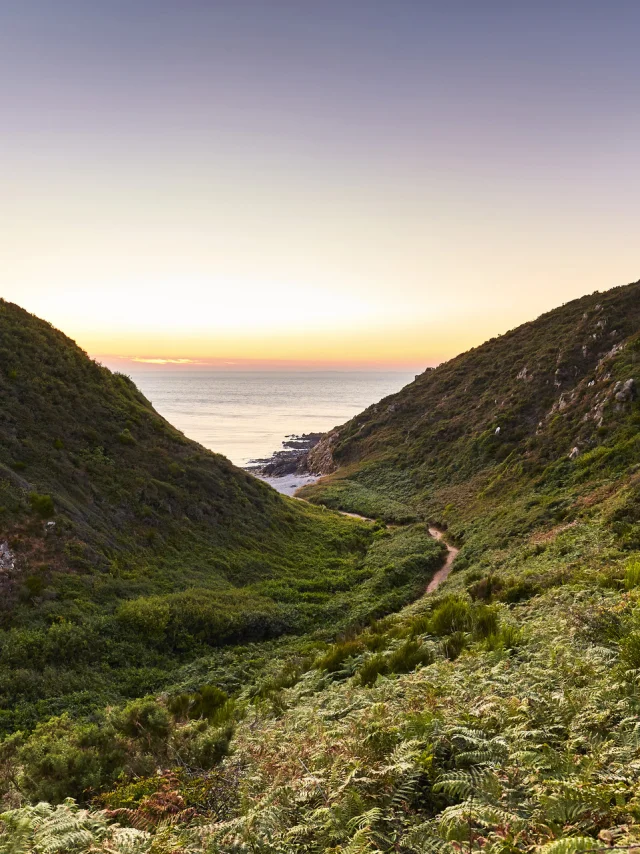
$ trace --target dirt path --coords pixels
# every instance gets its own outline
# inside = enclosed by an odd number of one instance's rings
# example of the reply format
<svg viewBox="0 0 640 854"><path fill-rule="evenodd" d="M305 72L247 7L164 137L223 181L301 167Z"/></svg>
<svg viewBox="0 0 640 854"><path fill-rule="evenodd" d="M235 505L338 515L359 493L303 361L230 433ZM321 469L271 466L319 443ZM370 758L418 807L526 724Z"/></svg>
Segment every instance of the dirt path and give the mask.
<svg viewBox="0 0 640 854"><path fill-rule="evenodd" d="M443 530L430 525L428 529L431 536L438 540L443 541L447 549L447 556L444 564L434 575L427 586L424 595L432 593L446 580L452 569L454 561L460 550L452 546L443 540ZM369 522L374 522L377 520L358 514L340 510L334 510L344 516L358 519ZM307 500L294 495L293 497L303 501Z"/></svg>
<svg viewBox="0 0 640 854"><path fill-rule="evenodd" d="M369 517L366 517L359 514L340 510L335 511L343 515L349 517L358 519L369 522L376 522L376 520Z"/></svg>
<svg viewBox="0 0 640 854"><path fill-rule="evenodd" d="M448 576L451 571L454 561L460 550L445 542L447 549L447 557L444 564L434 575L428 585L425 592L427 594L433 593ZM429 532L436 540L443 540L443 531L432 526L429 526Z"/></svg>
<svg viewBox="0 0 640 854"><path fill-rule="evenodd" d="M433 593L446 579L451 572L455 559L459 552L459 549L452 546L443 540L443 530L430 525L428 529L431 536L438 540L443 541L447 549L447 556L444 564L434 575L427 586L424 595ZM366 521L373 522L377 520L354 513L338 510L341 515L357 518Z"/></svg>

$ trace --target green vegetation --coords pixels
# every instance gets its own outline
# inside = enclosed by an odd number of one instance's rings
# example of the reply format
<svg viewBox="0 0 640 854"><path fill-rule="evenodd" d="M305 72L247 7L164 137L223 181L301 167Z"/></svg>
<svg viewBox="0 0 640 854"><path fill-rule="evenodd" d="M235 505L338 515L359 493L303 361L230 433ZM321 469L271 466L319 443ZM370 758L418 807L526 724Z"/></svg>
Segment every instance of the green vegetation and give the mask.
<svg viewBox="0 0 640 854"><path fill-rule="evenodd" d="M323 505L339 511L353 512L354 507L358 507L358 513L368 518L375 518L391 524L405 524L416 521L418 517L416 511L402 501L392 497L382 487L373 488L366 485L356 478L349 478L347 474L341 473L322 485L321 493ZM315 495L318 487L311 486L301 491L302 494Z"/></svg>
<svg viewBox="0 0 640 854"><path fill-rule="evenodd" d="M367 524L273 498L274 532L281 542L268 569L246 561L251 551L242 538L208 546L209 574L198 571L204 534L195 522L186 522L183 559L188 585L153 540L126 548L126 537L109 553L100 532L81 541L119 566L104 593L94 585L83 609L46 622L59 600L44 597L51 574L40 550L21 583L28 592L15 597L2 641L3 689L22 699L5 707L8 722L0 753L6 812L0 820L0 851L234 852L468 852L557 854L640 846L640 401L633 385L640 386L640 283L575 301L422 375L411 385L341 427L330 441L338 471L304 492L313 502L385 520L389 526ZM32 479L23 499L2 496L7 517L41 532L52 519L61 529L64 503L52 481ZM450 577L433 595L419 596L443 558L443 546L427 535L426 520L439 525L460 550ZM132 447L117 439L101 445L109 472ZM53 498L55 516L39 515L27 497L32 492ZM57 575L57 590L78 590L86 569ZM66 453L72 440L56 428L47 441L47 453ZM32 459L21 449L12 476L26 480ZM144 437L132 426L136 455L146 448ZM89 680L96 665L107 690ZM84 557L66 541L68 561ZM88 643L81 630L96 626Z"/></svg>

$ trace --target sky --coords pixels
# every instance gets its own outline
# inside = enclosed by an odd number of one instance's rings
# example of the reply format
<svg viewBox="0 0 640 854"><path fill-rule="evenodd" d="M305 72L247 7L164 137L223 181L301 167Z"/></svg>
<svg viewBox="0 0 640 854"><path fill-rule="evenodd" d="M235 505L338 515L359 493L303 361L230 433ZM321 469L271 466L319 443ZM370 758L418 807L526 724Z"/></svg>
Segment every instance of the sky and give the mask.
<svg viewBox="0 0 640 854"><path fill-rule="evenodd" d="M640 3L629 0L539 0L535 3L506 0L219 0L0 0L0 294L54 323L105 364L179 367L421 368L441 361L575 297L637 280L640 275L640 51Z"/></svg>

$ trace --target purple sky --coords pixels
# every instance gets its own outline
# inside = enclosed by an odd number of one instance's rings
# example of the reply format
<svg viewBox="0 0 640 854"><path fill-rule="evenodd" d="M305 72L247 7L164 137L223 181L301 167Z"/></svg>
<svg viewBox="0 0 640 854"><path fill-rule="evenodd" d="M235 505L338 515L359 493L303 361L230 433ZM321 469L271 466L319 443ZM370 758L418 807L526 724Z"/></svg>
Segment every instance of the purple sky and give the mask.
<svg viewBox="0 0 640 854"><path fill-rule="evenodd" d="M395 342L406 332L412 348L384 353L389 362L438 359L577 295L637 279L640 187L640 2L582 0L547 2L402 2L309 2L157 0L23 0L0 7L0 181L0 248L3 256L2 293L68 330L94 352L159 355L161 349L190 356L211 341L211 356L254 356L244 338L251 332L273 358L320 358L331 314L318 326L311 315L319 298L344 296L350 323L362 345L344 358L374 358L380 329L389 325ZM284 326L302 328L304 340L279 348L254 318L240 322L244 307L266 292L281 302L301 293L301 311L285 313ZM144 305L160 288L154 328L95 316L110 293L135 293ZM182 316L174 327L175 299L206 306L209 326ZM414 306L409 320L393 309L397 301ZM223 294L225 323L215 316Z"/></svg>

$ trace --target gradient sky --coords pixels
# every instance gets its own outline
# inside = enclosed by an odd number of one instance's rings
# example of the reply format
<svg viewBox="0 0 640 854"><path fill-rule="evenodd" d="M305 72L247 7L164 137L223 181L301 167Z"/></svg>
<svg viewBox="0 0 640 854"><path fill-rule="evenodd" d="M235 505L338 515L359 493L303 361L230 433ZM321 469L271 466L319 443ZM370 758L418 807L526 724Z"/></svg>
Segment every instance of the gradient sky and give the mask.
<svg viewBox="0 0 640 854"><path fill-rule="evenodd" d="M0 0L0 293L61 327L92 354L112 364L124 358L187 360L230 367L264 364L425 366L461 351L576 296L636 280L640 275L640 2L569 0L467 0L345 0L227 0Z"/></svg>

